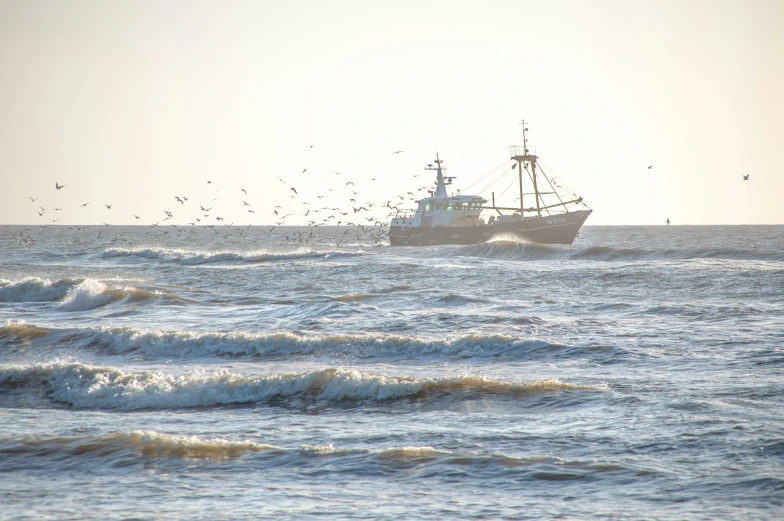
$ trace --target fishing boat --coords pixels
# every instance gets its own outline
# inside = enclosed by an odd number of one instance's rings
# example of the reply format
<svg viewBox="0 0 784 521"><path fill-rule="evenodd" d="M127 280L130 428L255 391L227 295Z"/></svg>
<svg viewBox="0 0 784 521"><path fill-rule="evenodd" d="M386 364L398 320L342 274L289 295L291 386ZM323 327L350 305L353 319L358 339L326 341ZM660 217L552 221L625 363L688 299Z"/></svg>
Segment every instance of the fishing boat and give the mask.
<svg viewBox="0 0 784 521"><path fill-rule="evenodd" d="M583 198L568 190L564 184L543 170L534 149L528 146L526 137L527 127L523 120L523 146L509 146L512 163L504 162L508 172L516 173L520 206L496 206L494 191L489 200L480 195L448 194L447 187L452 185L455 177L444 176L443 160L437 155L433 164L428 164L425 170L436 172L436 185L429 197L417 200L417 209L403 210L398 208L390 226L389 239L392 246L418 246L448 244L477 244L500 236L545 244L572 244L592 210L584 203Z"/></svg>

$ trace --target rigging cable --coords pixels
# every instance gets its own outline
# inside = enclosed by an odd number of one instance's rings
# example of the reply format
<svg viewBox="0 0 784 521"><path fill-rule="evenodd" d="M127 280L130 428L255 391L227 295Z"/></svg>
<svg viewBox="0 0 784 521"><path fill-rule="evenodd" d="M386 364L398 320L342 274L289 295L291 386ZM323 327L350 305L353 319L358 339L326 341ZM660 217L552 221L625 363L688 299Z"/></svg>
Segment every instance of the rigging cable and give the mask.
<svg viewBox="0 0 784 521"><path fill-rule="evenodd" d="M463 192L469 189L473 186L492 174L497 170L503 166L508 160L504 160L503 162L496 166L486 174L478 178L466 186L465 187L461 187L460 191Z"/></svg>

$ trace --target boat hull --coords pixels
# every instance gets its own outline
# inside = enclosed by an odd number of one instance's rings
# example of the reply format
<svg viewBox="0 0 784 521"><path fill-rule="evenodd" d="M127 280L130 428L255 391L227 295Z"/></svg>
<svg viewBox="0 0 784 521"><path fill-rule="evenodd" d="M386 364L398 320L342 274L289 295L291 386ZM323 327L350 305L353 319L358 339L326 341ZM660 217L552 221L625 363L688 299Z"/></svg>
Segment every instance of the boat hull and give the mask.
<svg viewBox="0 0 784 521"><path fill-rule="evenodd" d="M585 210L544 217L531 217L521 220L500 222L464 227L433 227L429 228L408 226L392 226L389 232L390 244L394 246L419 246L449 244L476 244L498 237L508 236L542 244L572 244L581 227L592 211Z"/></svg>

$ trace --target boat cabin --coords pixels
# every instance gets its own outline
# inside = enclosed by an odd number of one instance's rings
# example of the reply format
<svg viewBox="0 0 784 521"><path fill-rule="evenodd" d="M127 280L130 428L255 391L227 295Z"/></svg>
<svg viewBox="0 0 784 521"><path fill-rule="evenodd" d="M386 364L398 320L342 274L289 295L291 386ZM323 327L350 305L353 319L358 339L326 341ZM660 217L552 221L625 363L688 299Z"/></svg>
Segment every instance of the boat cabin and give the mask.
<svg viewBox="0 0 784 521"><path fill-rule="evenodd" d="M417 201L418 207L413 211L400 212L392 221L392 226L430 227L454 227L477 226L485 223L480 217L482 205L488 201L480 196L473 195L459 196L430 197Z"/></svg>

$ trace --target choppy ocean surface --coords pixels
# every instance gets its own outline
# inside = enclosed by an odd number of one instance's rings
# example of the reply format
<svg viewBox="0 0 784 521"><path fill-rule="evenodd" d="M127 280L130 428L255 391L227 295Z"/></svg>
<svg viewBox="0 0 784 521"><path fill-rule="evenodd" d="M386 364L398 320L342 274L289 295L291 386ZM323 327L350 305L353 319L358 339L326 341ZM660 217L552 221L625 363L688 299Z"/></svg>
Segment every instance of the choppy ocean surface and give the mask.
<svg viewBox="0 0 784 521"><path fill-rule="evenodd" d="M686 227L586 227L572 246L546 246L499 240L477 245L400 248L347 241L345 228L323 228L305 244L295 228L250 228L244 233L222 235L205 228L100 227L89 230L0 226L0 519L423 519L780 519L784 510L784 226Z"/></svg>

